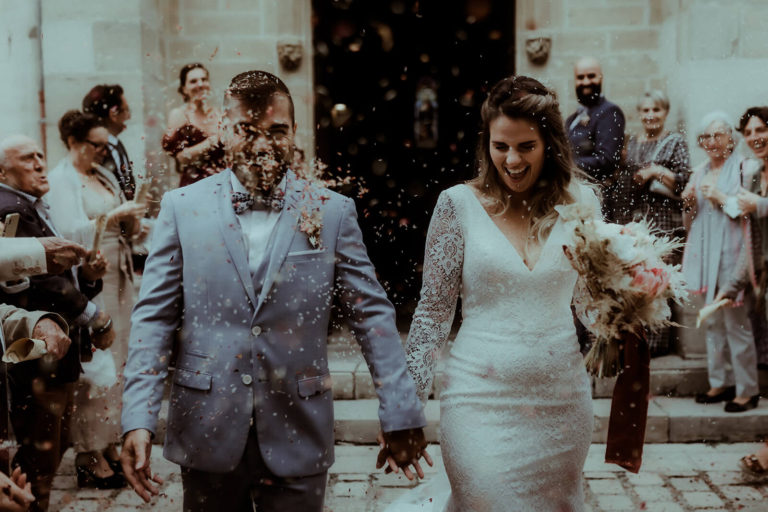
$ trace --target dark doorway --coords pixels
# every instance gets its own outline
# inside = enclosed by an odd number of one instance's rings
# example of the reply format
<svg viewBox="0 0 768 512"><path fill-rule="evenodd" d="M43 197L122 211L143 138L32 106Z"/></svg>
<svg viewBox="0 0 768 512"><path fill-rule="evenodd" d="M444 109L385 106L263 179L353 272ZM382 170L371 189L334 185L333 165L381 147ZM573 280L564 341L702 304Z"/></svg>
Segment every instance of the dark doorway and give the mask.
<svg viewBox="0 0 768 512"><path fill-rule="evenodd" d="M368 191L359 197L355 188L344 191L355 197L366 244L381 281L398 311L398 319L408 324L419 296L424 246L430 216L440 191L472 177L480 106L490 85L513 72L514 54L514 2L507 0L313 0L317 139L317 155L338 176L348 174L362 181Z"/></svg>

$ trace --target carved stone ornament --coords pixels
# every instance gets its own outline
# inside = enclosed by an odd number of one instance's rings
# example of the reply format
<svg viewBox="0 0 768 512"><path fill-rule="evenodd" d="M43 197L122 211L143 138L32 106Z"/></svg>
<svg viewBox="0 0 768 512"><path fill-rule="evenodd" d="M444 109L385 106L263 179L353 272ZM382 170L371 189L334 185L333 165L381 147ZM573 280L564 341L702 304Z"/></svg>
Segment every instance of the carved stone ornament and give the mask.
<svg viewBox="0 0 768 512"><path fill-rule="evenodd" d="M545 64L549 56L551 48L551 39L547 37L538 37L526 40L525 48L527 56L530 62L537 65Z"/></svg>
<svg viewBox="0 0 768 512"><path fill-rule="evenodd" d="M279 61L282 67L286 71L295 71L300 67L303 56L303 48L301 44L297 43L290 43L284 42L282 43L278 43L277 48Z"/></svg>

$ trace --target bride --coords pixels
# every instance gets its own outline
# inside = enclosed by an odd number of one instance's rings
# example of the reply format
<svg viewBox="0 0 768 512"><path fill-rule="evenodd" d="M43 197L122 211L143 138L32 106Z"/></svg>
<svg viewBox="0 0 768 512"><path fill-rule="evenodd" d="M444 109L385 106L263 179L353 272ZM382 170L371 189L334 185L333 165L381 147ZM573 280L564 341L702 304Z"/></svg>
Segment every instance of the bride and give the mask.
<svg viewBox="0 0 768 512"><path fill-rule="evenodd" d="M406 344L409 366L424 403L431 390L436 360L449 335L459 295L462 299L463 322L448 357L441 392L441 449L451 491L445 511L582 511L584 504L582 470L591 440L593 417L590 384L580 352L571 309L577 276L561 249L569 236L554 207L579 201L589 203L599 216L599 203L592 189L576 177L555 94L533 78L514 75L495 84L483 105L479 176L467 183L453 187L441 193L428 231L421 297ZM433 486L428 501L441 503ZM405 495L403 503L424 491Z"/></svg>

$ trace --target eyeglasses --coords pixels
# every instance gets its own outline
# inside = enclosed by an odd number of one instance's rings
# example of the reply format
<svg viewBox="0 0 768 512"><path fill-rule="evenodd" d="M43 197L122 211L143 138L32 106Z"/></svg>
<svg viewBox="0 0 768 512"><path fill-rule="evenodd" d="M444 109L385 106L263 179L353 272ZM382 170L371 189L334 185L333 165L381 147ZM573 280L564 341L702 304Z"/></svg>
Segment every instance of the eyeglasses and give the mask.
<svg viewBox="0 0 768 512"><path fill-rule="evenodd" d="M88 139L85 139L85 143L86 142L92 146L96 151L104 150L107 146L107 144L94 142Z"/></svg>
<svg viewBox="0 0 768 512"><path fill-rule="evenodd" d="M698 139L699 143L703 143L709 140L717 140L719 141L724 139L728 135L724 132L717 132L713 133L709 133L699 134Z"/></svg>

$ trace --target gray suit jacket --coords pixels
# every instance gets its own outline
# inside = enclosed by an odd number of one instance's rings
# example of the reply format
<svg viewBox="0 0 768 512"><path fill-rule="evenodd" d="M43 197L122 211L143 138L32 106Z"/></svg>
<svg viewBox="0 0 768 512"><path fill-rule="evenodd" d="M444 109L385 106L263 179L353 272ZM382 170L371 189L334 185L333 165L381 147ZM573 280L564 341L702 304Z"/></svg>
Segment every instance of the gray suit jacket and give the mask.
<svg viewBox="0 0 768 512"><path fill-rule="evenodd" d="M285 206L276 226L261 275L250 275L242 232L231 205L230 171L226 171L164 195L132 320L129 354L125 374L122 421L124 433L140 427L155 432L175 330L182 328L171 394L164 456L185 467L212 472L231 472L242 458L252 420L264 460L274 474L285 477L313 475L325 471L333 462L333 407L327 355L327 336L332 298L337 294L371 371L380 401L379 415L384 432L426 425L394 321L394 310L377 280L362 241L352 200L324 189L322 200L289 171ZM322 214L321 250L313 248L299 226L301 211L319 207ZM258 294L254 283L264 283Z"/></svg>

